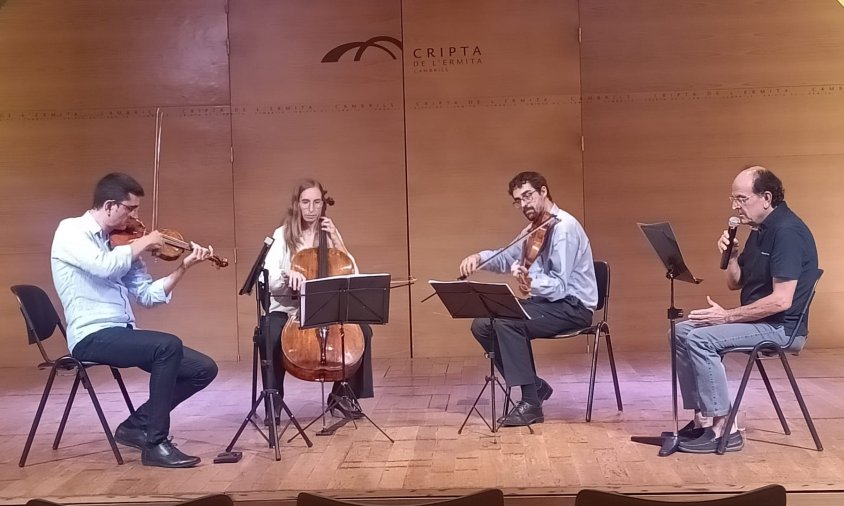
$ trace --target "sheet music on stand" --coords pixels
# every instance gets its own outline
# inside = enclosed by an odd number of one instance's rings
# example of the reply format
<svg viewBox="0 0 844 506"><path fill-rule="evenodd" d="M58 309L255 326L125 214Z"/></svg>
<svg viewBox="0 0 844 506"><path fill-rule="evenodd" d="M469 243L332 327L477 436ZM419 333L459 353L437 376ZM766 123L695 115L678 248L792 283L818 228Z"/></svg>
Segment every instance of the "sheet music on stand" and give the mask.
<svg viewBox="0 0 844 506"><path fill-rule="evenodd" d="M670 330L669 334L671 359L673 431L669 432L663 432L660 437L660 447L659 456L668 456L677 451L680 443L677 392L676 321L683 317L683 310L675 307L675 294L674 281L678 280L698 285L703 280L693 276L686 264L680 251L679 245L670 223L665 222L649 224L637 223L639 227L663 264L666 270L666 277L669 281L670 296L669 297L670 305L667 311ZM632 440L640 442L648 442L648 438L633 436Z"/></svg>
<svg viewBox="0 0 844 506"><path fill-rule="evenodd" d="M354 274L307 280L302 286L300 294L300 316L301 328L311 328L338 323L375 324L387 324L389 317L390 285L391 274Z"/></svg>
<svg viewBox="0 0 844 506"><path fill-rule="evenodd" d="M674 279L695 284L699 284L702 280L693 276L684 261L674 232L669 222L658 222L653 224L637 223L637 225L650 243L665 267L667 271L671 272Z"/></svg>
<svg viewBox="0 0 844 506"><path fill-rule="evenodd" d="M464 280L456 281L443 281L429 280L429 283L442 301L452 318L487 318L491 317L509 319L532 319L520 304L511 303L516 297L509 285L505 283L489 283ZM475 294L475 297L467 297L467 293Z"/></svg>
<svg viewBox="0 0 844 506"><path fill-rule="evenodd" d="M509 320L527 320L531 318L514 294L507 283L488 283L464 280L452 281L440 281L430 280L429 283L448 311L452 318L480 318L489 319L493 329L495 328L494 321L498 319ZM500 382L495 373L495 357L497 353L497 335L493 341L493 350L486 353L489 360L490 373L485 377L485 382L458 431L460 435L472 413L477 413L494 434L497 430L495 388L498 387L503 393L509 404L513 402L505 386ZM487 387L490 387L491 413L491 424L476 407ZM534 431L528 424L528 429L533 435Z"/></svg>

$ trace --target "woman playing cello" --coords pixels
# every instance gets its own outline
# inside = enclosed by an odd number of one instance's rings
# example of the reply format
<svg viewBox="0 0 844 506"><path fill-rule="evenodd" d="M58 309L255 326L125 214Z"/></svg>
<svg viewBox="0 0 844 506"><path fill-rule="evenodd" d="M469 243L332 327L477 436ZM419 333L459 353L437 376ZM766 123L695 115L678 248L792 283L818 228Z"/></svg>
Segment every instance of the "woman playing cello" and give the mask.
<svg viewBox="0 0 844 506"><path fill-rule="evenodd" d="M271 291L268 340L271 338L273 378L275 385L265 385L266 388L277 388L282 397L285 372L282 361L282 345L280 337L285 324L298 310L298 299L296 295L305 280L304 275L292 268L291 260L298 251L318 246L320 230L324 231L330 247L341 251L351 257L338 230L331 219L324 216L325 198L326 192L319 182L308 179L299 183L293 193L281 225L272 235L275 240L268 253L265 262L269 277L269 287ZM348 380L357 398L369 398L374 396L373 388L370 344L372 332L369 326L361 325L365 342L361 366ZM360 407L355 400L340 394L339 383L335 383L327 404L332 413L338 411L348 418L358 418L362 416ZM265 346L259 347L263 359ZM268 415L264 422L270 424L270 419Z"/></svg>

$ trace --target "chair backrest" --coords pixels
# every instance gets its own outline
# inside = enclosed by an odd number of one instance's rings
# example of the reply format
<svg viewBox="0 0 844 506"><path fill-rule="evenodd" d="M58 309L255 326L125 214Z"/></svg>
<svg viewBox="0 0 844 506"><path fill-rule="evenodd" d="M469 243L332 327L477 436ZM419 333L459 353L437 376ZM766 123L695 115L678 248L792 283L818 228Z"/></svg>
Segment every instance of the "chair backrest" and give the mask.
<svg viewBox="0 0 844 506"><path fill-rule="evenodd" d="M17 297L27 328L29 344L34 344L47 339L53 335L57 327L66 338L65 329L48 295L39 287L32 285L15 285L11 287L12 293Z"/></svg>
<svg viewBox="0 0 844 506"><path fill-rule="evenodd" d="M818 284L824 272L823 268L817 270L817 275L813 282L810 294L801 312L797 323L794 328L788 342L782 348L787 349L791 347L794 341L798 336L799 330L803 322L808 320L808 314L810 306L815 296Z"/></svg>
<svg viewBox="0 0 844 506"><path fill-rule="evenodd" d="M211 494L194 499L183 501L177 504L176 506L233 506L234 503L230 496L223 494Z"/></svg>
<svg viewBox="0 0 844 506"><path fill-rule="evenodd" d="M504 506L504 499L503 492L499 489L487 489L478 492L455 498L438 501L424 503L416 506ZM344 501L306 492L302 492L297 497L297 506L344 506L355 505L356 503Z"/></svg>
<svg viewBox="0 0 844 506"><path fill-rule="evenodd" d="M234 504L233 500L226 494L212 494L209 495L177 503L177 506L233 506ZM38 498L29 500L26 504L26 506L63 506L62 504L43 499L36 499Z"/></svg>
<svg viewBox="0 0 844 506"><path fill-rule="evenodd" d="M612 492L587 489L582 490L576 495L575 506L664 506L675 505L698 506L786 506L786 490L780 485L769 485L760 488L735 495L718 499L685 501L664 501L653 499L632 497Z"/></svg>
<svg viewBox="0 0 844 506"><path fill-rule="evenodd" d="M596 311L603 309L604 311L604 320L606 320L607 316L610 288L610 269L609 264L605 261L594 261L594 267L598 292L598 302L596 307Z"/></svg>

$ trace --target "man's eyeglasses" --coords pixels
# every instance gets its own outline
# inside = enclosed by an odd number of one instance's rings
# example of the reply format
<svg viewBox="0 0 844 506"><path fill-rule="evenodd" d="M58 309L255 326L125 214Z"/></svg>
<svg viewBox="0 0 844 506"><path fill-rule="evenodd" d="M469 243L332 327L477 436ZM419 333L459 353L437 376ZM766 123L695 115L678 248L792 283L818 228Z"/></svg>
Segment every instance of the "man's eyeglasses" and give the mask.
<svg viewBox="0 0 844 506"><path fill-rule="evenodd" d="M520 208L522 205L530 203L534 198L534 197L537 192L536 190L527 190L519 197L515 197L512 205L517 208Z"/></svg>
<svg viewBox="0 0 844 506"><path fill-rule="evenodd" d="M139 205L129 205L119 202L115 202L116 205L119 206L125 207L129 213L131 213L135 211L139 208Z"/></svg>
<svg viewBox="0 0 844 506"><path fill-rule="evenodd" d="M741 206L745 205L752 197L752 196L756 194L753 194L749 196L744 195L730 196L729 199L731 204L738 204Z"/></svg>

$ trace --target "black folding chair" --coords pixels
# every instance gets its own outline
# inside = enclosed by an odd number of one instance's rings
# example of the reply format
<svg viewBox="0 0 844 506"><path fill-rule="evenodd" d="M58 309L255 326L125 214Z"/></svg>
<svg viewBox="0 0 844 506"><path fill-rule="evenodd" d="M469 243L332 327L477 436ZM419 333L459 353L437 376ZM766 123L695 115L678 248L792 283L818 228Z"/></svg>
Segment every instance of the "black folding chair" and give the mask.
<svg viewBox="0 0 844 506"><path fill-rule="evenodd" d="M39 287L32 285L13 285L11 290L18 300L22 314L26 324L29 344L36 344L44 361L38 365L39 369L51 369L46 385L19 462L19 467L24 467L28 455L56 376L59 371L71 372L75 377L53 445L53 450L57 450L80 382L88 392L118 464L123 464L123 461L87 373L88 368L102 364L86 361L81 361L73 357L68 353L54 360L50 358L42 342L53 336L57 327L66 341L66 330L47 294ZM122 393L131 414L135 411L125 385L118 369L114 367L108 366Z"/></svg>
<svg viewBox="0 0 844 506"><path fill-rule="evenodd" d="M788 341L782 345L769 340L761 342L754 346L735 347L726 349L720 352L722 360L728 353L743 353L749 355L745 370L727 421L727 427L732 427L735 421L754 364L756 364L770 397L785 434L790 435L791 433L764 367L763 359L779 357L818 451L823 451L822 445L795 378L787 359L787 353L798 355L799 350L791 350L798 335L798 330L803 321L808 321L808 312L816 292L817 285L824 271L819 268L810 294L803 308L797 324ZM717 454L724 454L728 438L723 437L717 450Z"/></svg>
<svg viewBox="0 0 844 506"><path fill-rule="evenodd" d="M663 501L658 499L634 497L613 492L590 489L584 489L577 493L574 506L755 506L759 505L770 506L786 506L787 496L785 488L780 485L768 485L760 488L717 499L706 499L682 501Z"/></svg>
<svg viewBox="0 0 844 506"><path fill-rule="evenodd" d="M608 308L610 289L610 267L606 261L595 261L594 266L598 291L598 302L594 313L604 310L601 317L590 326L578 329L574 329L568 332L541 338L545 339L565 339L583 335L589 335L593 336L591 368L586 417L587 422L591 421L591 416L594 396L598 359L598 352L601 335L605 337L609 362L612 375L618 410L623 412L623 408L615 362L612 348L610 330L608 323ZM509 395L503 410L505 415L509 408Z"/></svg>

